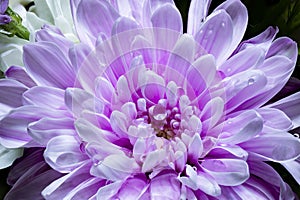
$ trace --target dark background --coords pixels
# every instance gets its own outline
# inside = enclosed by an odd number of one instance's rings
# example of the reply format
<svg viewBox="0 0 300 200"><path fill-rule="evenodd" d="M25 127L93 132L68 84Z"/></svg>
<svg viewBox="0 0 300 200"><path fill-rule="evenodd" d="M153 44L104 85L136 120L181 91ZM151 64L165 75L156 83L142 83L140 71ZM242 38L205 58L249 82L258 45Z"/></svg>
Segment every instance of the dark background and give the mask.
<svg viewBox="0 0 300 200"><path fill-rule="evenodd" d="M248 10L249 18L249 22L247 30L244 39L248 39L260 33L265 30L269 26L277 26L280 30L277 37L282 36L287 36L291 38L300 44L300 0L241 0L246 6ZM292 76L294 77L287 85L285 89L278 95L274 99L283 97L287 95L295 92L300 90L300 82L296 79L300 79L300 63L299 58L294 72ZM279 164L272 163L268 163L276 170L278 171L283 178L291 187L297 194L300 198L299 190L300 192L300 187L290 174ZM182 15L186 30L187 17L190 0L175 0L175 2L180 11ZM9 188L6 184L6 178L9 171L9 168L0 171L0 199L2 199ZM223 2L223 0L212 0L210 11Z"/></svg>

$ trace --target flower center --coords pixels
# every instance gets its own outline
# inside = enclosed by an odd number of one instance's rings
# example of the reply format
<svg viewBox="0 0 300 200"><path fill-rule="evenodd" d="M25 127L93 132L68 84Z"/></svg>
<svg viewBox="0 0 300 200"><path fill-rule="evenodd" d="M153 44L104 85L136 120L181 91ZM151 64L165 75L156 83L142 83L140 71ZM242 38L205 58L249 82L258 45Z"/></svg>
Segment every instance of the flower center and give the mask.
<svg viewBox="0 0 300 200"><path fill-rule="evenodd" d="M160 99L158 103L159 104L154 105L149 108L146 107L146 101L144 98L140 98L137 102L137 106L138 110L137 119L144 123L150 124L152 128L153 128L155 132L157 137L161 137L166 139L169 140L173 138L175 136L179 134L179 131L181 119L181 115L178 107L175 107L171 108L168 104L167 100L165 99Z"/></svg>

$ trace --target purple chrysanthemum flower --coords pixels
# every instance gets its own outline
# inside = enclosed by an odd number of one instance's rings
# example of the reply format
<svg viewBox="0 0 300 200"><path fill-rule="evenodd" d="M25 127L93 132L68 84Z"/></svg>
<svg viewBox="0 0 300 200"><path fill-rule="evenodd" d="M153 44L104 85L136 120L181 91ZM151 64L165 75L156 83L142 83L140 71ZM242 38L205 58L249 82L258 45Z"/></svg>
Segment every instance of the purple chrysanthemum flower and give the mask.
<svg viewBox="0 0 300 200"><path fill-rule="evenodd" d="M181 16L172 1L105 1L80 0L71 2L74 21L81 43L74 44L66 39L57 28L46 26L36 34L36 43L24 46L24 68L12 67L6 71L7 79L0 80L1 94L1 105L5 105L0 122L0 143L7 148L30 147L46 147L43 155L46 163L56 171L55 176L63 176L48 185L52 172L40 157L41 149L34 149L33 155L37 156L44 170L28 169L24 176L14 175L19 170L12 170L10 177L16 177L10 183L16 183L6 199L30 197L50 199L277 199L293 199L294 195L288 185L284 183L276 171L264 161L272 161L281 163L292 162L300 155L300 142L286 131L298 125L289 120L299 117L292 97L264 106L286 83L294 68L297 54L296 43L285 37L274 40L277 30L271 27L256 37L241 43L247 24L247 10L239 0L227 0L207 17L210 1L192 0L190 9L187 34L182 33ZM18 191L26 181L40 186L34 197ZM30 163L34 160L29 154L24 163ZM22 160L16 165L21 167ZM47 187L42 191L41 185Z"/></svg>
<svg viewBox="0 0 300 200"><path fill-rule="evenodd" d="M11 20L10 16L6 15L5 13L8 7L9 0L1 0L0 3L0 25L8 24Z"/></svg>

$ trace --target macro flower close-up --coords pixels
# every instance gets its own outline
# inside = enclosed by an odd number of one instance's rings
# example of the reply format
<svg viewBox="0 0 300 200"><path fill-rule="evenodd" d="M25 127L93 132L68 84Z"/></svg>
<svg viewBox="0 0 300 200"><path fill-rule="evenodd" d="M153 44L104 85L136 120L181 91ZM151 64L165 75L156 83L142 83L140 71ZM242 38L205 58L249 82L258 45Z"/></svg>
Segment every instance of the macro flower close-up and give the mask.
<svg viewBox="0 0 300 200"><path fill-rule="evenodd" d="M126 0L122 1L88 0L52 1L23 1L15 2L1 1L0 16L14 16L6 23L0 24L4 34L0 36L1 68L4 75L0 80L0 168L6 168L7 191L3 200L32 199L100 199L135 199L226 200L245 199L288 200L299 199L300 169L300 142L299 138L300 114L299 80L291 77L297 64L298 50L296 41L281 34L278 27L268 26L260 33L247 38L248 10L241 0L222 1L219 5L210 0L191 0L185 15L174 0Z"/></svg>

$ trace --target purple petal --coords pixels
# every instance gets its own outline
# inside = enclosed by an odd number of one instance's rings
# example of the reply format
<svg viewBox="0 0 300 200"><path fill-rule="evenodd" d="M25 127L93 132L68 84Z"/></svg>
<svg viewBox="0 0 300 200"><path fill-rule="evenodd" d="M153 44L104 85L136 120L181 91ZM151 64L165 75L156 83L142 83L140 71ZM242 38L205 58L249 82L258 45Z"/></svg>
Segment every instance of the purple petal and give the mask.
<svg viewBox="0 0 300 200"><path fill-rule="evenodd" d="M225 77L231 76L240 72L242 72L254 68L262 63L265 57L265 52L260 48L254 47L250 47L246 49L237 53L227 60L226 59L225 63L220 66L219 69L221 71L227 76Z"/></svg>
<svg viewBox="0 0 300 200"><path fill-rule="evenodd" d="M23 146L31 142L32 138L28 135L27 131L27 127L30 122L38 120L45 114L45 110L41 110L40 108L32 106L23 106L12 111L0 121L0 141L2 145L8 148L18 148Z"/></svg>
<svg viewBox="0 0 300 200"><path fill-rule="evenodd" d="M107 1L103 0L93 1L95 0L81 0L77 8L75 18L76 18L75 23L76 28L78 35L80 39L88 44L92 47L94 46L99 34L102 33L107 37L111 35L112 28L114 23L117 19L119 15L113 7Z"/></svg>
<svg viewBox="0 0 300 200"><path fill-rule="evenodd" d="M50 169L49 169L48 165L43 162L41 162L33 165L33 167L24 174L16 183L10 191L6 194L5 199L9 200L10 199L42 199L41 192L46 186L54 180L60 177L62 175L54 170Z"/></svg>
<svg viewBox="0 0 300 200"><path fill-rule="evenodd" d="M279 92L286 83L291 75L295 65L291 60L283 56L279 55L280 56L274 56L266 60L265 61L261 67L258 67L265 73L263 74L267 74L267 83L265 87L263 88L259 88L262 90L252 98L246 101L237 108L237 110L243 109L247 109L261 106L262 105L272 98L273 96Z"/></svg>
<svg viewBox="0 0 300 200"><path fill-rule="evenodd" d="M285 113L280 110L272 108L262 108L257 110L257 112L261 115L264 120L264 125L263 132L266 133L271 133L278 132L287 131L291 130L292 126L292 124L291 120L287 117Z"/></svg>
<svg viewBox="0 0 300 200"><path fill-rule="evenodd" d="M32 79L27 73L23 67L13 66L12 66L6 71L5 72L5 76L8 78L16 80L22 83L28 87L32 87L37 85L36 84Z"/></svg>
<svg viewBox="0 0 300 200"><path fill-rule="evenodd" d="M203 170L207 173L211 175L216 180L219 185L228 186L236 186L241 184L246 181L249 177L249 171L248 166L246 162L242 160L232 159L205 159L202 163L201 165Z"/></svg>
<svg viewBox="0 0 300 200"><path fill-rule="evenodd" d="M22 104L22 94L28 89L26 86L19 82L11 79L1 79L0 82L0 106L1 104L0 111L0 116L2 113L5 114L12 108L15 108L21 106Z"/></svg>
<svg viewBox="0 0 300 200"><path fill-rule="evenodd" d="M300 92L298 92L285 98L281 100L267 106L268 107L276 108L282 111L291 119L293 124L295 128L300 126L300 107L299 109L300 101Z"/></svg>
<svg viewBox="0 0 300 200"><path fill-rule="evenodd" d="M188 16L188 22L187 33L193 35L198 32L199 29L203 20L205 20L206 16L207 16L209 7L211 3L211 0L192 0L190 4Z"/></svg>
<svg viewBox="0 0 300 200"><path fill-rule="evenodd" d="M161 174L155 177L151 180L150 187L150 191L151 199L180 199L180 183L178 179L177 181L177 175L176 175L172 173L164 173L166 174Z"/></svg>
<svg viewBox="0 0 300 200"><path fill-rule="evenodd" d="M229 15L231 19L233 26L233 32L232 36L233 40L231 42L230 46L226 47L228 48L226 54L226 56L228 56L232 54L232 53L236 48L244 36L244 34L246 30L248 21L248 14L247 9L243 3L241 1L237 0L228 0L216 8L216 11L224 9ZM226 59L225 54L222 58Z"/></svg>
<svg viewBox="0 0 300 200"><path fill-rule="evenodd" d="M187 165L186 168L186 173L188 177L184 177L184 176L179 178L182 184L195 191L200 190L205 193L212 196L219 196L221 193L221 189L217 182L210 176L208 174L201 172L197 172L189 165ZM195 194L198 196L201 194Z"/></svg>
<svg viewBox="0 0 300 200"><path fill-rule="evenodd" d="M195 134L191 140L189 145L188 148L188 156L190 157L189 159L196 161L200 158L201 155L203 150L203 146L202 141L199 134Z"/></svg>
<svg viewBox="0 0 300 200"><path fill-rule="evenodd" d="M36 36L35 38L37 42L41 42L42 41L54 43L56 45L61 48L59 49L65 54L63 55L68 55L69 48L73 46L73 42L64 37L63 32L62 34L59 30L57 31L52 30L52 27L44 26L41 30L37 31Z"/></svg>
<svg viewBox="0 0 300 200"><path fill-rule="evenodd" d="M53 118L45 117L35 122L30 123L28 126L28 131L30 136L36 141L41 144L46 145L49 141L51 139L57 136L62 135L75 135L76 133L74 129L74 120L71 118Z"/></svg>
<svg viewBox="0 0 300 200"><path fill-rule="evenodd" d="M277 162L291 160L297 158L300 154L300 144L299 140L290 134L288 133L282 132L284 133L277 133L272 135L270 134L261 135L261 136L253 138L249 140L244 143L240 144L241 147L245 149L249 152L253 152L258 155L261 156L267 160L272 160ZM265 142L268 141L267 143Z"/></svg>
<svg viewBox="0 0 300 200"><path fill-rule="evenodd" d="M64 173L68 173L78 167L86 161L88 157L81 151L80 147L80 143L75 137L75 136L64 135L60 135L51 139L48 143L44 155L46 162L54 169L59 172Z"/></svg>
<svg viewBox="0 0 300 200"><path fill-rule="evenodd" d="M143 178L134 178L136 177L128 179L124 182L117 195L119 199L129 200L136 199L140 199L140 198L143 194L145 192L145 188L148 186L147 181Z"/></svg>
<svg viewBox="0 0 300 200"><path fill-rule="evenodd" d="M121 180L119 181L115 181L100 188L99 189L97 193L97 199L113 199L114 197L118 192L122 186L124 182L125 181Z"/></svg>
<svg viewBox="0 0 300 200"><path fill-rule="evenodd" d="M98 177L113 181L123 180L130 176L130 175L135 173L139 171L140 169L139 165L137 164L133 158L130 158L123 154L113 154L115 155L110 155L106 157L103 161L101 161L95 165L92 166L91 170L91 174Z"/></svg>
<svg viewBox="0 0 300 200"><path fill-rule="evenodd" d="M295 63L297 59L298 53L297 44L289 38L285 37L281 37L281 38L276 39L272 44L268 52L267 53L266 58L269 58L275 56L280 55L284 56L288 58Z"/></svg>
<svg viewBox="0 0 300 200"><path fill-rule="evenodd" d="M176 31L181 33L183 28L182 21L180 13L177 8L173 5L169 3L167 3L157 8L154 12L151 17L151 20L153 27L169 29Z"/></svg>
<svg viewBox="0 0 300 200"><path fill-rule="evenodd" d="M9 0L1 0L0 3L0 14L3 14L7 9L9 2Z"/></svg>
<svg viewBox="0 0 300 200"><path fill-rule="evenodd" d="M24 105L32 105L49 108L58 109L63 109L64 107L64 91L58 88L50 87L36 86L26 91L23 95L23 101Z"/></svg>
<svg viewBox="0 0 300 200"><path fill-rule="evenodd" d="M86 189L87 193L83 193L83 199L87 199L95 194L96 194L98 188L100 188L105 184L99 179L92 177L89 172L90 166L91 164L88 163L81 166L74 170L68 174L54 181L45 188L42 192L43 197L46 199L61 199L69 195L70 195L71 197L74 192L78 192L78 190L83 189L88 186L89 183L95 181L97 182L98 187L92 187L90 192Z"/></svg>
<svg viewBox="0 0 300 200"><path fill-rule="evenodd" d="M119 17L115 22L112 29L112 35L116 35L122 32L127 31L134 29L135 29L139 28L139 24L136 21L126 17Z"/></svg>
<svg viewBox="0 0 300 200"><path fill-rule="evenodd" d="M76 88L67 88L65 92L65 98L64 96L65 103L67 107L74 115L74 116L79 117L84 110L95 111L96 107L95 106L95 100L92 94L89 93L82 89Z"/></svg>
<svg viewBox="0 0 300 200"><path fill-rule="evenodd" d="M217 65L221 64L225 60L227 59L232 52L228 51L232 43L233 37L233 25L230 17L228 13L223 10L218 10L220 11L213 12L207 19L196 34L195 39L199 44L202 47L209 53L215 55Z"/></svg>
<svg viewBox="0 0 300 200"><path fill-rule="evenodd" d="M0 14L0 25L2 25L9 24L11 21L12 20L11 17L5 14L3 15L4 14Z"/></svg>
<svg viewBox="0 0 300 200"><path fill-rule="evenodd" d="M91 51L91 49L87 45L83 43L72 45L74 46L69 49L69 57L73 67L74 67L75 71L77 71L83 66L81 66L87 58Z"/></svg>
<svg viewBox="0 0 300 200"><path fill-rule="evenodd" d="M238 52L253 46L261 48L262 48L266 53L269 48L276 35L278 32L278 28L268 27L265 31L258 35L248 40L242 42L239 46L235 51L234 54L238 53Z"/></svg>
<svg viewBox="0 0 300 200"><path fill-rule="evenodd" d="M262 72L258 70L249 70L236 74L228 79L224 79L224 85L226 93L226 102L227 112L231 112L233 110L241 110L238 106L245 107L244 102L247 102L247 100L252 98L253 99L257 98L259 100L257 96L259 92L260 92L265 88L267 83L267 79L266 75Z"/></svg>
<svg viewBox="0 0 300 200"><path fill-rule="evenodd" d="M74 71L68 60L63 56L63 52L59 48L59 47L51 43L45 42L38 42L40 43L29 44L24 46L24 63L28 72L31 76L39 85L52 86L64 89L67 87L71 87L74 83L75 77Z"/></svg>

